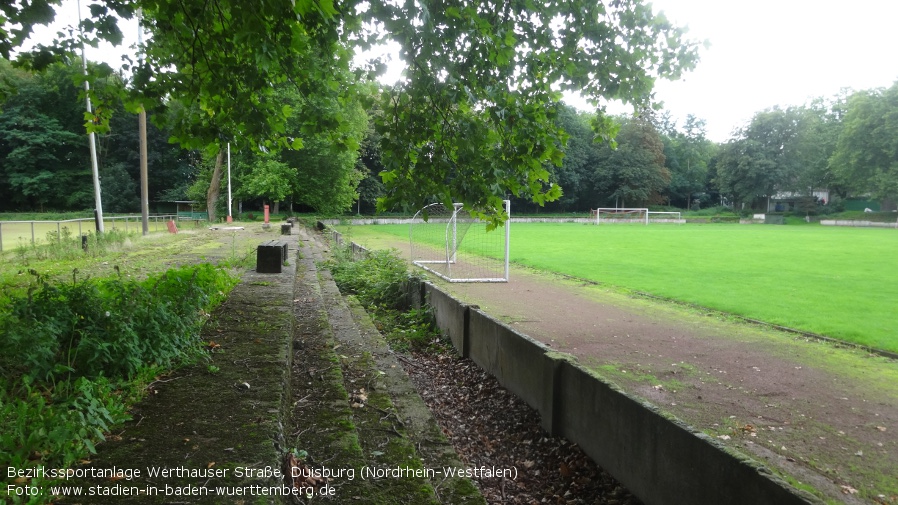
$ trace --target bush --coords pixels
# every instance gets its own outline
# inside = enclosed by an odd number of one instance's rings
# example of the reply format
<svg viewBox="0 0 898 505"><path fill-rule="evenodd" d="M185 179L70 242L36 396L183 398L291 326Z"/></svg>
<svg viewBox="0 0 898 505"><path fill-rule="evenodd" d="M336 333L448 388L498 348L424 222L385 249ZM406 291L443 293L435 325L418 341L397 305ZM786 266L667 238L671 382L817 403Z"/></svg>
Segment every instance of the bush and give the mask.
<svg viewBox="0 0 898 505"><path fill-rule="evenodd" d="M705 217L717 216L722 215L727 216L732 216L737 215L731 208L720 206L716 206L693 211L689 211L687 214L688 216Z"/></svg>
<svg viewBox="0 0 898 505"><path fill-rule="evenodd" d="M327 264L339 289L345 294L354 294L373 318L376 326L395 350L406 351L412 348L424 349L439 341L439 333L435 326L433 315L428 307L410 310L406 293L408 283L420 282L417 278L411 277L408 272L405 261L389 251L374 251L354 262L349 248L335 249L335 259Z"/></svg>
<svg viewBox="0 0 898 505"><path fill-rule="evenodd" d="M143 391L142 380L153 375L162 367L168 367L200 353L199 329L210 309L221 302L236 282L226 272L208 264L171 270L141 282L117 278L94 281L73 279L71 283L52 284L32 270L35 281L26 295L10 297L0 312L0 427L0 459L16 469L42 465L54 468L70 467L95 449L94 445L110 427L127 419L126 408ZM31 486L42 486L44 479L30 480Z"/></svg>
<svg viewBox="0 0 898 505"><path fill-rule="evenodd" d="M193 342L203 321L201 309L221 298L221 292L229 290L231 282L226 274L209 264L169 271L141 282L119 278L101 281L83 280L61 285L50 284L34 271L36 282L25 297L15 297L10 300L8 310L0 319L0 364L6 376L28 375L32 380L52 383L62 378L77 377L97 378L101 376L130 379L144 363L168 367L183 358Z"/></svg>
<svg viewBox="0 0 898 505"><path fill-rule="evenodd" d="M350 249L337 249L335 260L328 264L331 270L335 281L342 292L348 294L356 294L363 305L375 307L382 307L390 309L404 309L407 305L404 287L409 278L405 261L388 251L373 251L364 258L357 261L352 261Z"/></svg>

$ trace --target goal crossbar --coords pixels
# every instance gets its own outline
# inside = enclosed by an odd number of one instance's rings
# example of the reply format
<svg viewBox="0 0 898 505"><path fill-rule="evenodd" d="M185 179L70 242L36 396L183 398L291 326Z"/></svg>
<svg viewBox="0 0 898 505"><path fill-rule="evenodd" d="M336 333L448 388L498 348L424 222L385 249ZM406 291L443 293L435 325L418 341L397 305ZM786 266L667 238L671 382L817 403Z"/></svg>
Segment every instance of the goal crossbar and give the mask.
<svg viewBox="0 0 898 505"><path fill-rule="evenodd" d="M596 224L601 224L605 215L604 222L640 222L644 224L648 224L648 218L649 212L648 208L598 208L591 212L594 214ZM635 219L625 216L637 216ZM624 216L623 220L620 216Z"/></svg>

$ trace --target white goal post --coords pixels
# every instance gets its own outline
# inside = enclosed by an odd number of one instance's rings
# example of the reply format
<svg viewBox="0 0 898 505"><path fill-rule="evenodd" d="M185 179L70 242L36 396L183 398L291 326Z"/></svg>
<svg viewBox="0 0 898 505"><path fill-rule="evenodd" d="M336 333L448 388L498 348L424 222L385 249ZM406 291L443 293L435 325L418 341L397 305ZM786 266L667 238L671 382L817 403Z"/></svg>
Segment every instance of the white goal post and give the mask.
<svg viewBox="0 0 898 505"><path fill-rule="evenodd" d="M599 208L590 211L592 220L597 224L649 224L650 222L663 223L682 223L681 213L677 211L651 211L646 208Z"/></svg>
<svg viewBox="0 0 898 505"><path fill-rule="evenodd" d="M591 211L597 225L605 223L626 223L631 224L635 223L642 224L648 224L648 218L649 212L647 208L598 208Z"/></svg>
<svg viewBox="0 0 898 505"><path fill-rule="evenodd" d="M684 222L681 217L681 212L677 211L648 211L649 221L659 222L664 223L674 223L681 224ZM652 216L656 216L653 220Z"/></svg>
<svg viewBox="0 0 898 505"><path fill-rule="evenodd" d="M510 220L506 220L503 226L486 232L486 222L474 217L464 205L457 203L450 207L437 203L426 206L418 211L410 221L409 234L411 250L411 261L416 265L450 282L507 282L509 277L509 260ZM504 200L505 214L510 217L510 201Z"/></svg>

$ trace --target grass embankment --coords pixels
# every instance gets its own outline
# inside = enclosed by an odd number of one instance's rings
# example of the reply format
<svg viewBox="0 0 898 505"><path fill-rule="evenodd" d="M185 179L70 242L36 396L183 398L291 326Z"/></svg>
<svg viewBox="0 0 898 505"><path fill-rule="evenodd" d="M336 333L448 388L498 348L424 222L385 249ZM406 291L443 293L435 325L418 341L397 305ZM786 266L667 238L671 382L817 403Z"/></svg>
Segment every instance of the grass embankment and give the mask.
<svg viewBox="0 0 898 505"><path fill-rule="evenodd" d="M29 247L23 251L2 253L0 276L0 370L0 459L17 471L15 476L6 471L0 496L11 503L44 503L52 498L46 495L25 496L29 490L42 488L55 480L51 476L29 476L27 468L67 469L89 455L110 428L128 418L128 407L143 396L146 384L162 371L203 356L198 332L209 312L237 282L235 274L202 260L213 252L228 265L240 265L248 250L233 237L204 233L142 237L118 232L95 238L84 253L80 240L68 239L46 246Z"/></svg>
<svg viewBox="0 0 898 505"><path fill-rule="evenodd" d="M809 226L665 225L634 225L594 226L578 224L512 224L510 261L545 271L554 272L720 310L729 313L812 332L867 346L898 352L898 339L893 332L898 323L894 308L898 278L894 255L898 247L898 234L895 230ZM408 227L401 224L351 228L352 238L363 243L369 238L387 235L407 241Z"/></svg>

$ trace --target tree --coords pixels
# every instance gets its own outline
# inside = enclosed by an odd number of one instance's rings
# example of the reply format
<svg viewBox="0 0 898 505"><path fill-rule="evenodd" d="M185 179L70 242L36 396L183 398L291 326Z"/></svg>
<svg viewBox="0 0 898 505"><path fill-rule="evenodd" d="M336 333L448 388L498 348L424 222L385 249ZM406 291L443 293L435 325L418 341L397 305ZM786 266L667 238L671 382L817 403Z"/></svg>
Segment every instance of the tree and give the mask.
<svg viewBox="0 0 898 505"><path fill-rule="evenodd" d="M85 23L89 37L120 39L114 16L128 18L141 8L149 35L132 88L131 108L141 105L157 113L175 101L193 104L172 120L173 137L186 147L206 146L230 139L252 148L298 147L285 130L290 111L273 98L273 85L289 82L307 97L340 86L333 70L348 68L347 45L361 46L385 37L396 41L409 68L405 81L384 93L385 112L378 124L385 164L382 210L396 206L417 208L435 199L447 203L455 199L484 210L498 224L503 216L499 206L506 193L526 197L540 204L560 197L560 188L550 183L547 165L561 163L564 134L554 123L560 96L557 89L579 90L598 104L601 99L616 98L639 105L648 102L655 77L676 78L696 62L697 44L683 41L683 33L638 0L621 0L608 6L588 1L483 2L447 6L439 2L349 1L335 5L331 0L219 0L200 2L180 0L109 0L91 6L91 19ZM0 49L20 42L13 22L20 22L24 33L47 16L27 16L23 8L6 16ZM616 128L599 110L593 125L597 136L610 139ZM22 57L23 61L37 67L68 43ZM101 116L97 129L106 124Z"/></svg>
<svg viewBox="0 0 898 505"><path fill-rule="evenodd" d="M729 198L736 210L742 209L745 204L753 204L757 197L763 195L771 195L776 182L774 177L776 165L763 145L755 139L734 139L725 144L721 148L716 164L717 175L714 183L721 193Z"/></svg>
<svg viewBox="0 0 898 505"><path fill-rule="evenodd" d="M91 199L89 166L87 162L87 145L80 136L65 126L81 119L83 114L75 104L66 104L60 95L78 96L65 87L72 88L65 66L55 66L42 76L13 70L7 63L1 62L0 69L5 81L17 89L18 93L7 100L0 115L0 184L9 189L8 196L0 207L43 210L47 207L58 209L89 207Z"/></svg>
<svg viewBox="0 0 898 505"><path fill-rule="evenodd" d="M12 68L8 62L0 60L0 81L17 91L9 95L0 112L0 121L7 126L2 135L6 135L6 141L0 140L0 181L0 185L13 196L0 204L21 208L40 208L44 204L60 210L81 210L94 206L87 141L84 137L84 107L75 82L81 78L80 62L76 60L70 64L56 63L41 73L33 73ZM139 209L139 170L137 124L135 116L126 113L122 103L107 100L104 105L111 113L109 127L97 139L100 177L103 183L104 207L112 212L133 212ZM149 187L151 198L156 199L174 186L184 186L188 176L187 152L169 143L167 133L151 124L148 131L150 176ZM93 71L104 78L94 81L94 87L101 96L117 96L123 83L108 67L99 66ZM40 183L41 201L35 200L36 185L25 186L30 179L35 183L44 179L50 182ZM19 183L14 187L7 185L11 176ZM18 146L17 154L10 151L14 145Z"/></svg>
<svg viewBox="0 0 898 505"><path fill-rule="evenodd" d="M590 195L588 182L596 161L596 150L597 146L594 140L594 134L590 126L591 115L578 112L570 106L561 106L559 110L557 123L567 135L564 151L565 155L560 166L554 168L552 181L562 188L563 194L555 203L554 207L563 212L576 209L585 210L592 204Z"/></svg>
<svg viewBox="0 0 898 505"><path fill-rule="evenodd" d="M321 92L313 97L301 96L292 86L284 86L275 93L280 102L291 109L291 115L287 118L286 131L301 148L260 154L253 157L245 168L247 172L242 178L241 196L245 198L263 197L270 201L278 202L288 198L292 203L305 206L325 214L335 214L347 210L358 197L357 188L365 174L358 168L360 147L368 128L368 119L358 97L344 97L337 91L331 93ZM333 77L339 82L353 83L353 76L347 72ZM308 118L316 118L313 123Z"/></svg>
<svg viewBox="0 0 898 505"><path fill-rule="evenodd" d="M827 188L838 193L841 189L829 166L829 160L835 151L837 139L842 127L841 117L844 99L838 95L832 99L826 100L822 98L813 99L808 105L797 109L799 116L799 128L796 140L795 155L799 159L800 168L795 178L794 189L811 199L814 190Z"/></svg>
<svg viewBox="0 0 898 505"><path fill-rule="evenodd" d="M664 147L659 134L650 120L643 116L638 116L624 122L617 140L619 144L615 150L608 149L598 165L597 172L600 190L608 195L608 200L614 202L615 207L644 207L650 204L660 204L660 195L670 182L670 173L665 166Z"/></svg>
<svg viewBox="0 0 898 505"><path fill-rule="evenodd" d="M238 198L252 198L261 197L267 202L279 202L285 200L292 191L296 175L295 171L285 163L278 160L277 156L269 154L257 156L240 179L240 189L237 194Z"/></svg>
<svg viewBox="0 0 898 505"><path fill-rule="evenodd" d="M779 191L803 191L800 175L804 165L800 139L803 115L800 108L791 107L787 109L774 107L755 114L749 124L740 130L738 137L723 146L717 165L717 187L740 207L744 204L753 205L763 197L771 197Z"/></svg>
<svg viewBox="0 0 898 505"><path fill-rule="evenodd" d="M705 137L705 121L697 118L692 115L688 115L681 131L672 122L662 123L661 131L665 149L666 166L671 174L671 181L664 193L669 203L685 208L689 208L694 195L705 192L708 173L708 164L716 150L716 145Z"/></svg>
<svg viewBox="0 0 898 505"><path fill-rule="evenodd" d="M857 92L849 98L842 131L839 136L836 149L828 164L839 182L857 194L868 193L876 198L891 199L898 197L898 82L889 88Z"/></svg>
<svg viewBox="0 0 898 505"><path fill-rule="evenodd" d="M379 128L384 140L386 197L381 201L384 209L399 205L418 208L434 200L446 203L457 200L487 211L496 223L502 220L500 205L506 194L527 198L541 205L562 195L559 185L551 184L548 164L561 164L565 133L555 122L559 106L558 88L577 90L596 101L603 97L642 104L648 100L654 74L672 78L695 61L694 45L682 43L682 32L651 12L650 8L635 1L624 1L608 6L592 2L479 2L470 6L441 8L431 4L376 5L370 11L401 46L401 57L410 65L404 85L386 93L385 119ZM616 130L600 108L593 124L597 136L608 139Z"/></svg>

